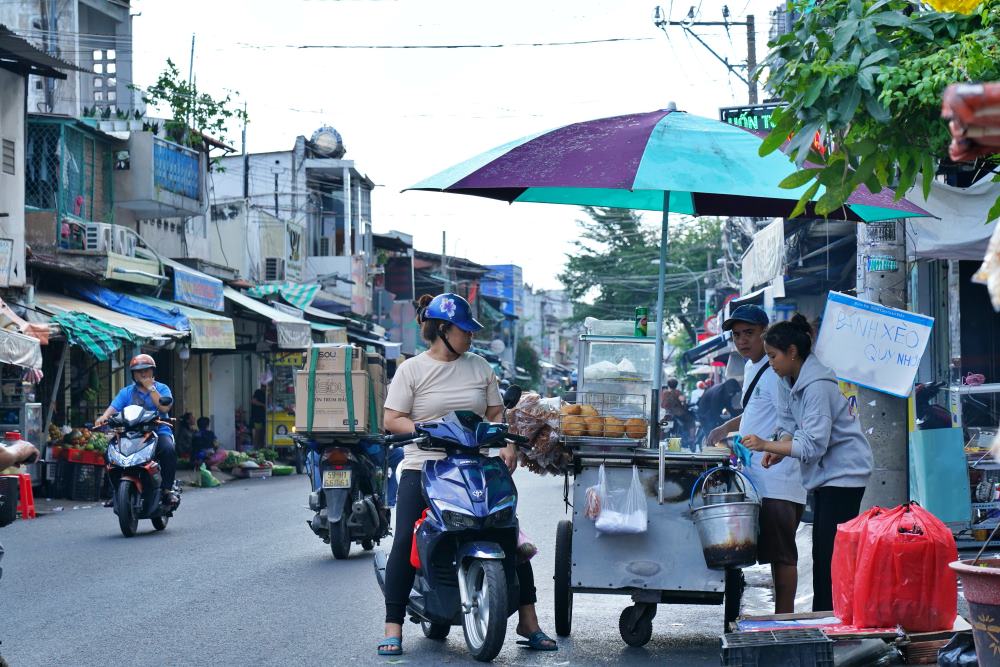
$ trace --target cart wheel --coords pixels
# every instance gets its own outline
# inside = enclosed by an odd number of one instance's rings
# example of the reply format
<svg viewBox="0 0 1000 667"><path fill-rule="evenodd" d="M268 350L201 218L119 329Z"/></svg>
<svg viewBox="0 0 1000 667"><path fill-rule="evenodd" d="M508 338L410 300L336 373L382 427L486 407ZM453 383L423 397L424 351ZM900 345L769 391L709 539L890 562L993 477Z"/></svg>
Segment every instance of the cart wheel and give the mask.
<svg viewBox="0 0 1000 667"><path fill-rule="evenodd" d="M736 568L728 568L725 573L724 614L724 631L729 632L729 624L735 621L738 617L740 613L742 598L745 586L745 581L742 569Z"/></svg>
<svg viewBox="0 0 1000 667"><path fill-rule="evenodd" d="M650 641L652 634L652 621L656 613L656 605L645 605L635 604L623 610L619 620L619 630L623 640L628 645L634 647L642 647Z"/></svg>
<svg viewBox="0 0 1000 667"><path fill-rule="evenodd" d="M571 586L571 575L572 541L573 523L567 519L558 523L555 547L554 590L555 624L556 633L560 637L568 637L571 633L573 605L573 592Z"/></svg>

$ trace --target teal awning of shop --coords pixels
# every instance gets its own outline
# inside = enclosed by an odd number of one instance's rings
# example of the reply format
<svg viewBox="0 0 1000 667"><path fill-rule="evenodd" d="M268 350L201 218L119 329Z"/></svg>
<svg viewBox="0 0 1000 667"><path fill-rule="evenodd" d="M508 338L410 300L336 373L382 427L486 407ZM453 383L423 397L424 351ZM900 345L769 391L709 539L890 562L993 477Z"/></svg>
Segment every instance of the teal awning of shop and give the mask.
<svg viewBox="0 0 1000 667"><path fill-rule="evenodd" d="M319 284L315 283L309 284L302 284L291 282L283 282L281 283L270 283L259 285L248 290L248 295L258 298L279 294L283 299L296 308L304 309L311 304L320 288Z"/></svg>
<svg viewBox="0 0 1000 667"><path fill-rule="evenodd" d="M133 344L138 341L129 331L102 321L80 312L71 311L62 313L54 313L51 320L59 325L70 344L82 347L98 360L105 361L109 359L113 353L126 344Z"/></svg>

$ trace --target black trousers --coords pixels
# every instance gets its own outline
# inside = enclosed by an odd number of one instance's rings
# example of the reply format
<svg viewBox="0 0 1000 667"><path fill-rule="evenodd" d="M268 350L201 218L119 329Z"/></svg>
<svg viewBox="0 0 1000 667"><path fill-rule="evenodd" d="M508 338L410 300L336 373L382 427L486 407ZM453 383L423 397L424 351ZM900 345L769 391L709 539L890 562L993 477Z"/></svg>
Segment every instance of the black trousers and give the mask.
<svg viewBox="0 0 1000 667"><path fill-rule="evenodd" d="M158 440L154 456L160 466L162 480L161 485L161 489L166 490L170 490L174 484L177 467L177 453L175 447L174 438L173 434L159 433Z"/></svg>
<svg viewBox="0 0 1000 667"><path fill-rule="evenodd" d="M412 588L416 572L410 563L410 555L414 525L426 508L421 489L421 472L412 470L404 470L400 476L396 507L396 525L392 547L387 561L385 590L386 608L386 622L402 624L405 619L407 601ZM529 562L519 563L516 570L520 588L519 606L534 604L536 599L533 571Z"/></svg>
<svg viewBox="0 0 1000 667"><path fill-rule="evenodd" d="M819 487L813 491L814 510L812 555L813 559L813 611L833 611L831 574L831 566L837 526L858 516L865 489L861 487L830 487Z"/></svg>

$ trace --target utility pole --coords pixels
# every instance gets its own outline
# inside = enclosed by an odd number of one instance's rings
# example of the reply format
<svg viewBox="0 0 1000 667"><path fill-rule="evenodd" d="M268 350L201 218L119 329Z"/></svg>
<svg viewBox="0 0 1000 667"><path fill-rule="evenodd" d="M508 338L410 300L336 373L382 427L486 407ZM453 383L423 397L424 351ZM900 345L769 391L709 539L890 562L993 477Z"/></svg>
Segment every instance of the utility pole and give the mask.
<svg viewBox="0 0 1000 667"><path fill-rule="evenodd" d="M277 220L279 217L279 177L281 169L280 168L280 160L275 160L275 165L272 169L274 176L274 191L273 195L274 199L274 216Z"/></svg>
<svg viewBox="0 0 1000 667"><path fill-rule="evenodd" d="M690 8L686 20L676 21L672 20L664 14L661 7L657 6L654 11L654 25L667 34L666 28L670 26L681 27L684 32L695 39L726 67L729 72L734 75L747 85L749 104L757 104L758 100L757 90L754 74L757 66L756 53L755 20L754 15L747 15L746 20L741 22L733 22L728 20L730 13L728 7L724 5L722 10L723 16L723 21L695 21L695 7ZM747 58L746 65L731 64L727 59L720 55L699 36L692 27L724 26L728 33L729 26L742 26L747 28ZM745 68L748 73L745 77L738 71Z"/></svg>
<svg viewBox="0 0 1000 667"><path fill-rule="evenodd" d="M894 507L908 501L908 427L907 400L865 388L859 388L857 401L858 415L873 452L874 468L864 499L864 506ZM906 309L906 282L905 223L900 220L857 225L857 296L864 300L895 308Z"/></svg>
<svg viewBox="0 0 1000 667"><path fill-rule="evenodd" d="M442 241L441 264L441 270L444 282L444 292L450 292L450 283L447 266L446 241L446 232L442 230Z"/></svg>
<svg viewBox="0 0 1000 667"><path fill-rule="evenodd" d="M188 82L190 98L187 112L187 116L185 119L187 125L190 125L192 109L195 102L195 97L193 89L193 65L195 46L195 34L193 33L192 35L190 57L189 64L189 75Z"/></svg>
<svg viewBox="0 0 1000 667"><path fill-rule="evenodd" d="M247 153L247 149L246 114L247 106L245 101L244 108L244 119L242 131L243 174L243 197L245 204L249 197L249 157Z"/></svg>

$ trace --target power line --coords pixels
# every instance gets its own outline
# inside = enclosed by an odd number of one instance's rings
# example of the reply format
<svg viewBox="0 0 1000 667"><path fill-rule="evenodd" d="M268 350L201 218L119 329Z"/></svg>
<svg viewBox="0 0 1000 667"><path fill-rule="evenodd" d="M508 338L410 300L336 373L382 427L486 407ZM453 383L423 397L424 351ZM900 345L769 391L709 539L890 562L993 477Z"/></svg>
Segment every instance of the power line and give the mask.
<svg viewBox="0 0 1000 667"><path fill-rule="evenodd" d="M237 42L238 46L255 49L360 49L383 50L406 49L420 50L431 49L493 49L504 48L569 46L605 43L648 41L655 39L650 37L615 37L609 38L553 42L536 42L479 44L472 43L462 44L309 44L261 45L243 42Z"/></svg>

